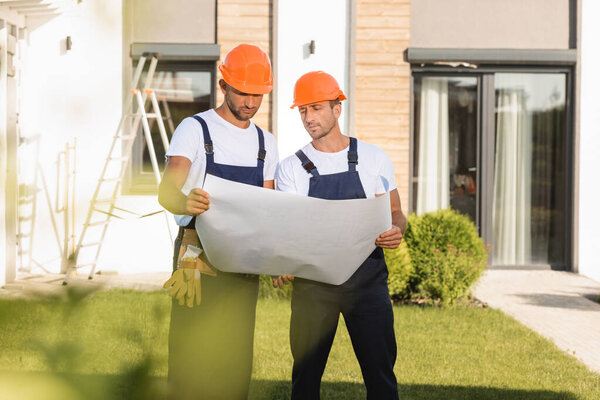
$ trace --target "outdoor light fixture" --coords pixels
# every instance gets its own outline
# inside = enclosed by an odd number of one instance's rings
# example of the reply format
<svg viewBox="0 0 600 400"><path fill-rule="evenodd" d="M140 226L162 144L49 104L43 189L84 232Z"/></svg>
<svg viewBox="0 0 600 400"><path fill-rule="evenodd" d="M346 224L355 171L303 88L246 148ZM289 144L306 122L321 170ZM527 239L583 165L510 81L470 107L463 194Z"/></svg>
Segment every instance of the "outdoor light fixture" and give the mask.
<svg viewBox="0 0 600 400"><path fill-rule="evenodd" d="M66 51L67 51L71 50L72 46L72 43L71 36L67 36L65 41L66 47Z"/></svg>
<svg viewBox="0 0 600 400"><path fill-rule="evenodd" d="M316 46L315 40L311 40L310 43L309 48L310 54L315 54L315 50Z"/></svg>

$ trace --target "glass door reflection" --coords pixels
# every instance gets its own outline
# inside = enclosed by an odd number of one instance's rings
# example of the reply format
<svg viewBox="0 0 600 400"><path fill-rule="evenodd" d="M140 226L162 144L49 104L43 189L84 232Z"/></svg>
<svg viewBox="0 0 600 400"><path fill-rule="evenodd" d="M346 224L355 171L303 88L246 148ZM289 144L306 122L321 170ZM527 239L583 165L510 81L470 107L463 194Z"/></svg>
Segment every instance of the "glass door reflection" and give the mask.
<svg viewBox="0 0 600 400"><path fill-rule="evenodd" d="M414 95L415 103L415 156L413 168L413 208L419 214L450 207L470 217L473 222L477 223L478 174L477 163L478 79L474 77L419 76L415 78L415 90Z"/></svg>
<svg viewBox="0 0 600 400"><path fill-rule="evenodd" d="M493 203L493 265L523 265L536 264L565 265L566 170L566 75L561 73L496 73L495 77L496 115Z"/></svg>

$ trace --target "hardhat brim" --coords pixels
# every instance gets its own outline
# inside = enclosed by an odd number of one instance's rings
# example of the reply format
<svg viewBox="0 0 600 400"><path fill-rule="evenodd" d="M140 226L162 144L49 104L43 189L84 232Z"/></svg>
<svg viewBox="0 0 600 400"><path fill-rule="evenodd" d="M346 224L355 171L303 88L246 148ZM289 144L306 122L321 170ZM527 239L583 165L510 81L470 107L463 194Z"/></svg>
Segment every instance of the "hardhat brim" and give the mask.
<svg viewBox="0 0 600 400"><path fill-rule="evenodd" d="M330 99L325 99L316 101L304 102L296 102L290 106L290 109L300 106L312 104L324 101L338 100L341 101L347 100L347 97L342 93L337 96L337 97Z"/></svg>

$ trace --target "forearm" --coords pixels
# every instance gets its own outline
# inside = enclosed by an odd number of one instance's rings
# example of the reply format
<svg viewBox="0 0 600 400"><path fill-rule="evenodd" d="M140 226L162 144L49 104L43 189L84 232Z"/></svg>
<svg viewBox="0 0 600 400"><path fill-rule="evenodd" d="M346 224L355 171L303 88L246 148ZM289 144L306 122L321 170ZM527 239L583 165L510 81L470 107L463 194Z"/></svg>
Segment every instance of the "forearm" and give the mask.
<svg viewBox="0 0 600 400"><path fill-rule="evenodd" d="M158 201L165 209L174 214L179 215L183 215L190 214L186 211L187 207L187 196L183 194L181 190L187 178L191 165L191 161L185 157L179 156L173 156L168 158L168 162L159 186Z"/></svg>
<svg viewBox="0 0 600 400"><path fill-rule="evenodd" d="M159 186L158 200L160 205L170 212L177 215L183 215L187 214L186 209L186 204L187 196L183 194L179 188L169 179L163 179Z"/></svg>
<svg viewBox="0 0 600 400"><path fill-rule="evenodd" d="M401 229L402 234L404 234L406 230L407 225L407 221L406 217L401 210L396 210L392 212L392 225L396 226Z"/></svg>

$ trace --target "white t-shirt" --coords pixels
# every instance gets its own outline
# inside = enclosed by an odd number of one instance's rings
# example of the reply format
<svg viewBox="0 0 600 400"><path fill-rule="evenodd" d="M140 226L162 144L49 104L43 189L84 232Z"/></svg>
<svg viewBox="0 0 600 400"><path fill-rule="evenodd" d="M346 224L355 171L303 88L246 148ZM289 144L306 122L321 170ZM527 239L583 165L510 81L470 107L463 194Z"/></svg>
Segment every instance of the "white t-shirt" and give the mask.
<svg viewBox="0 0 600 400"><path fill-rule="evenodd" d="M220 164L253 167L257 165L257 158L259 146L257 129L252 121L247 129L240 128L228 122L218 115L213 109L197 114L205 120L213 143L214 155L214 162ZM206 168L206 158L202 128L200 123L192 117L188 117L181 122L173 134L166 156L182 156L188 158L192 163L188 176L182 188L182 192L187 195L194 188L202 187ZM263 172L264 180L273 180L279 158L275 138L270 132L263 130L266 153ZM175 219L179 225L184 226L190 222L192 217L187 215L176 215Z"/></svg>
<svg viewBox="0 0 600 400"><path fill-rule="evenodd" d="M367 198L375 197L375 194L381 194L396 189L393 163L384 151L376 146L357 140L358 163L357 168L361 182ZM277 189L281 191L295 193L308 196L311 175L304 169L300 160L295 154L283 160L279 165L276 173ZM317 151L310 142L301 149L314 164L320 175L325 175L348 171L347 147L341 151L333 153Z"/></svg>

